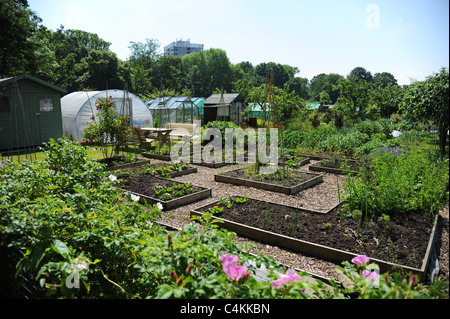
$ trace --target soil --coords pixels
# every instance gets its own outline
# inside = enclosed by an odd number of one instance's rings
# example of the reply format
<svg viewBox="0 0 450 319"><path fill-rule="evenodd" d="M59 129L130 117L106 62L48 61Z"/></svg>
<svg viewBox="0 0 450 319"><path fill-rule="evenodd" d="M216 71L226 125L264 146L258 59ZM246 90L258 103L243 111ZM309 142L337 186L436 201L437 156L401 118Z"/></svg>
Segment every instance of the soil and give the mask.
<svg viewBox="0 0 450 319"><path fill-rule="evenodd" d="M135 193L141 194L149 197L156 198L160 197L155 193L154 188L157 185L166 186L164 187L172 186L175 184L183 184L172 180L157 178L150 174L140 174L135 176L130 176L124 175L120 177L121 180L118 186L122 189ZM193 193L202 190L202 189L194 185L193 186ZM172 199L179 197L184 196L184 194L180 196L175 196L172 191Z"/></svg>
<svg viewBox="0 0 450 319"><path fill-rule="evenodd" d="M413 212L390 215L390 221L386 222L376 221L362 222L358 231L358 224L354 219L347 217L340 217L337 209L325 214L273 204L269 204L263 201L248 199L246 203L240 204L234 203L231 208L225 207L222 213L214 215L221 218L261 229L265 222L264 230L333 248L357 254L364 254L372 258L395 263L420 269L425 255L434 219L428 214L424 212ZM213 203L202 210L204 211L217 204ZM293 236L293 226L296 231Z"/></svg>
<svg viewBox="0 0 450 319"><path fill-rule="evenodd" d="M155 169L161 168L169 172L175 172L176 170L174 164L168 163L155 163L151 164L147 163L145 164L136 166L122 169L122 171L127 172L133 173L137 173L144 170L149 170L151 171ZM188 168L191 168L187 165L183 165L181 170L184 170Z"/></svg>
<svg viewBox="0 0 450 319"><path fill-rule="evenodd" d="M106 164L106 167L113 167L118 165L131 163L130 160L129 162L125 156L113 156L115 157L110 157L97 160L102 164Z"/></svg>
<svg viewBox="0 0 450 319"><path fill-rule="evenodd" d="M243 178L249 179L253 181L263 182L283 186L288 187L292 187L311 179L316 177L317 175L310 174L294 169L285 168L286 176L280 175L283 170L279 168L277 174L256 174L252 172L247 168L242 168L244 169L235 170L224 173L224 177L225 176L244 179Z"/></svg>

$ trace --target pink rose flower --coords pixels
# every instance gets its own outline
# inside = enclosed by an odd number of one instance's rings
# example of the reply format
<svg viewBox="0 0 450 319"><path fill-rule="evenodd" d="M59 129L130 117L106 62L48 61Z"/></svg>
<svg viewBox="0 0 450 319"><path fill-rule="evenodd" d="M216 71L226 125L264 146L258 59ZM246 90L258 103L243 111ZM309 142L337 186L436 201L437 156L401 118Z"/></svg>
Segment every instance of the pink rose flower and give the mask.
<svg viewBox="0 0 450 319"><path fill-rule="evenodd" d="M241 266L237 265L238 257L237 255L230 256L229 254L223 254L219 257L222 262L223 266L223 270L229 278L233 280L238 281L242 278L245 280L247 279L249 275L248 268L245 266Z"/></svg>
<svg viewBox="0 0 450 319"><path fill-rule="evenodd" d="M272 283L272 287L277 288L289 282L295 282L303 279L302 277L298 275L294 269L289 269L285 275L280 275L280 278Z"/></svg>
<svg viewBox="0 0 450 319"><path fill-rule="evenodd" d="M379 275L375 271L363 270L362 274L372 282L378 279Z"/></svg>
<svg viewBox="0 0 450 319"><path fill-rule="evenodd" d="M356 257L355 257L351 260L354 264L358 265L363 264L368 264L370 260L370 258L365 255L360 255Z"/></svg>

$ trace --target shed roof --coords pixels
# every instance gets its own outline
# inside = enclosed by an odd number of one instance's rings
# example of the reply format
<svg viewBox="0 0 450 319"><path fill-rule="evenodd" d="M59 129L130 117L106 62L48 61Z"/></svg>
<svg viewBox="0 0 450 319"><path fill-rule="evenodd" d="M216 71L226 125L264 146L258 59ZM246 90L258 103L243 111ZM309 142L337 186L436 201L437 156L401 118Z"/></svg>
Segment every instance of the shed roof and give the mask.
<svg viewBox="0 0 450 319"><path fill-rule="evenodd" d="M204 104L205 107L211 107L221 105L228 105L232 103L237 100L243 100L243 97L238 93L230 93L226 94L223 94L223 99L221 102L222 94L214 94L207 98Z"/></svg>
<svg viewBox="0 0 450 319"><path fill-rule="evenodd" d="M37 78L28 74L22 74L18 76L16 76L16 80L19 81L23 79L28 79L36 82L40 84L51 88L62 93L67 93L67 91L66 90L56 86L52 84ZM10 78L6 78L0 79L0 85L4 85L9 84L13 82L13 77L8 77Z"/></svg>

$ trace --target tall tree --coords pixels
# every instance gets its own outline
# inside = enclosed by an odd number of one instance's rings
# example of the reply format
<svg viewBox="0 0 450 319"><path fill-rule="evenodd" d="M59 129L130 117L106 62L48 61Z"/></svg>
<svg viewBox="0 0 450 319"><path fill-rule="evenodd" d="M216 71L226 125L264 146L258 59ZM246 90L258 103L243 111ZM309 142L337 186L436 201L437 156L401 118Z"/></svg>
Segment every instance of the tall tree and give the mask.
<svg viewBox="0 0 450 319"><path fill-rule="evenodd" d="M153 68L153 72L152 83L155 88L159 90L169 89L173 90L177 92L181 92L183 83L182 82L182 72L181 57L171 56L162 56L157 59Z"/></svg>
<svg viewBox="0 0 450 319"><path fill-rule="evenodd" d="M232 76L233 74L230 62L225 51L220 49L209 49L204 52L206 59L210 81L209 87L211 92L215 89L219 88L220 89L222 88L227 91L231 90L233 81Z"/></svg>
<svg viewBox="0 0 450 319"><path fill-rule="evenodd" d="M190 90L194 95L207 97L214 91L222 88L226 91L230 91L233 87L234 75L238 74L238 70L233 67L228 58L225 51L220 49L209 49L209 50L191 53L182 57L183 72L186 78L186 89Z"/></svg>
<svg viewBox="0 0 450 319"><path fill-rule="evenodd" d="M33 36L36 31L41 20L35 13L28 8L28 2L25 0L1 0L0 5L0 76L4 77L27 72L30 66L34 61L33 51L33 43L27 39Z"/></svg>
<svg viewBox="0 0 450 319"><path fill-rule="evenodd" d="M391 73L387 72L384 72L380 73L375 73L374 78L373 76L373 81L375 85L381 86L384 88L391 85L398 85L397 81L393 75Z"/></svg>
<svg viewBox="0 0 450 319"><path fill-rule="evenodd" d="M333 89L338 83L339 80L344 79L344 77L338 74L333 73L327 74L322 73L322 74L317 75L312 78L309 84L309 91L310 99L315 101L319 101L321 92L324 91L329 95L332 104L335 104L339 96L339 91Z"/></svg>
<svg viewBox="0 0 450 319"><path fill-rule="evenodd" d="M299 97L305 100L307 100L310 98L308 86L308 82L309 82L307 78L297 77L293 77L295 78L290 79L287 83L288 86L290 91L294 91Z"/></svg>
<svg viewBox="0 0 450 319"><path fill-rule="evenodd" d="M406 118L416 121L425 123L430 120L438 127L439 135L439 143L442 157L446 152L445 148L449 126L449 72L448 68L442 68L439 73L428 76L426 80L422 82L416 82L410 86L405 95L402 111Z"/></svg>
<svg viewBox="0 0 450 319"><path fill-rule="evenodd" d="M266 83L267 71L270 68L272 72L274 80L273 84L279 88L283 88L285 84L289 82L299 72L298 68L273 62L267 63L261 63L255 66L254 73L255 71L255 86L258 86L262 84Z"/></svg>
<svg viewBox="0 0 450 319"><path fill-rule="evenodd" d="M355 67L350 73L347 78L350 79L353 77L354 77L358 80L363 80L369 83L373 81L373 77L370 71L369 71L362 67Z"/></svg>
<svg viewBox="0 0 450 319"><path fill-rule="evenodd" d="M211 93L210 88L210 80L208 68L206 58L202 51L195 53L191 53L182 57L182 71L185 77L185 84L186 88L190 90L194 96L208 97Z"/></svg>
<svg viewBox="0 0 450 319"><path fill-rule="evenodd" d="M116 54L110 51L104 50L91 50L86 58L84 58L78 66L79 67L78 72L83 75L77 78L76 82L79 88L85 89L89 88L98 90L115 89L122 89L124 86L124 80L121 76L121 73L119 69L119 60Z"/></svg>
<svg viewBox="0 0 450 319"><path fill-rule="evenodd" d="M373 87L370 91L370 103L377 106L379 108L380 116L384 118L388 117L393 113L398 112L402 102L405 90L397 85L390 84L386 86L381 85Z"/></svg>
<svg viewBox="0 0 450 319"><path fill-rule="evenodd" d="M131 42L130 49L131 53L127 61L131 71L132 84L131 85L136 94L141 95L148 95L154 90L153 83L153 78L157 60L161 56L158 52L160 45L158 41L154 39L146 39L145 43L137 42Z"/></svg>
<svg viewBox="0 0 450 319"><path fill-rule="evenodd" d="M348 78L339 80L336 87L339 92L339 97L336 103L337 105L337 109L342 111L349 119L360 119L364 120L365 116L365 112L370 100L370 85L367 81L359 79L355 76Z"/></svg>

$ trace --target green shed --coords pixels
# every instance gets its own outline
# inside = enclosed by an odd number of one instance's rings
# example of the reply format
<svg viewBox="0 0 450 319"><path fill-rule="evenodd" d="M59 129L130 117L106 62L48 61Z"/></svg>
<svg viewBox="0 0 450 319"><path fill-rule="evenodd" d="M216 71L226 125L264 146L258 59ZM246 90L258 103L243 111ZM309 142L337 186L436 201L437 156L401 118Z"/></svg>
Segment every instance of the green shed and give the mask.
<svg viewBox="0 0 450 319"><path fill-rule="evenodd" d="M63 136L61 108L61 96L66 93L66 90L27 74L8 78L0 79L0 150L8 150L36 146L49 141L50 137L56 139Z"/></svg>

